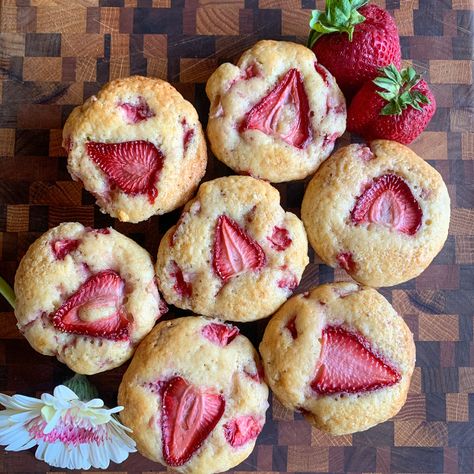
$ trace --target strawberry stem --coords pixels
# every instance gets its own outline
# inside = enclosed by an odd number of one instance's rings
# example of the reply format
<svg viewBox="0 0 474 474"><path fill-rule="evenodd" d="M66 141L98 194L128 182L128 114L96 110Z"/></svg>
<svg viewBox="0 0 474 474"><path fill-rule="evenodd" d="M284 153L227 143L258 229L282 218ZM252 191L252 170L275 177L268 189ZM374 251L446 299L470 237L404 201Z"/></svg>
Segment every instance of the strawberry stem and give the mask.
<svg viewBox="0 0 474 474"><path fill-rule="evenodd" d="M0 276L0 293L7 301L14 310L15 308L15 295L13 290L9 284Z"/></svg>
<svg viewBox="0 0 474 474"><path fill-rule="evenodd" d="M412 91L413 87L421 80L421 75L416 73L415 68L409 67L398 71L394 65L390 64L391 65L378 69L383 75L373 80L373 83L383 90L375 92L388 102L381 110L380 115L400 115L409 105L420 112L422 109L421 104L430 104L429 99L419 91Z"/></svg>
<svg viewBox="0 0 474 474"><path fill-rule="evenodd" d="M368 2L368 0L326 0L326 4L325 11L313 10L309 26L311 28L308 39L307 45L310 49L318 39L325 34L336 33L347 33L351 42L355 25L362 23L366 19L357 10Z"/></svg>

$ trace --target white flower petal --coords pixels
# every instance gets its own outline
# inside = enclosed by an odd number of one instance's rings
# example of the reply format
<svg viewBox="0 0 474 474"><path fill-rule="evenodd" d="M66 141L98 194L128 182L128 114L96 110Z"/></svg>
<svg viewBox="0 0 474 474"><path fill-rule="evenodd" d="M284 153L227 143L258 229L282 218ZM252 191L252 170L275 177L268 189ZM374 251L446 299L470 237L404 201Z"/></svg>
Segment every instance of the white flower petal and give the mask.
<svg viewBox="0 0 474 474"><path fill-rule="evenodd" d="M67 387L63 385L58 385L60 386L55 387L54 392L53 392L55 397L62 400L70 401L74 400L78 400L79 398L72 390Z"/></svg>
<svg viewBox="0 0 474 474"><path fill-rule="evenodd" d="M5 449L11 451L18 451L24 449L23 446L31 441L33 438L26 430L22 429L17 430L13 432L8 436L8 444Z"/></svg>
<svg viewBox="0 0 474 474"><path fill-rule="evenodd" d="M103 400L96 398L94 399L92 399L85 403L86 407L95 408L101 408L105 405L104 404Z"/></svg>
<svg viewBox="0 0 474 474"><path fill-rule="evenodd" d="M61 416L61 411L56 411L53 416L48 422L43 431L45 434L49 434L54 428L59 420Z"/></svg>
<svg viewBox="0 0 474 474"><path fill-rule="evenodd" d="M45 462L51 466L57 467L61 467L60 463L61 451L65 447L59 442L52 443L46 443L45 447L44 458Z"/></svg>
<svg viewBox="0 0 474 474"><path fill-rule="evenodd" d="M17 412L12 414L8 417L10 423L26 424L26 423L35 418L39 415L37 413L33 411L26 411L24 412Z"/></svg>
<svg viewBox="0 0 474 474"><path fill-rule="evenodd" d="M37 449L35 453L35 457L39 460L43 461L44 459L44 452L46 447L46 443L44 441L40 440L38 440L38 445Z"/></svg>
<svg viewBox="0 0 474 474"><path fill-rule="evenodd" d="M40 407L43 405L39 399L17 394L12 397L8 396L4 394L0 394L0 404L4 405L7 408L28 410Z"/></svg>

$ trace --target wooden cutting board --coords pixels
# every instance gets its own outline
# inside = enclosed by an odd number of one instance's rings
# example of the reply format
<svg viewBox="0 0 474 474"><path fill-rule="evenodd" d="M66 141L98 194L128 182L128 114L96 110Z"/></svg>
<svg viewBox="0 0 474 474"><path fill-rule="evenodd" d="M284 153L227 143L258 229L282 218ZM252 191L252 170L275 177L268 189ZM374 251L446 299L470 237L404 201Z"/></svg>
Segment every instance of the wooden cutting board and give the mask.
<svg viewBox="0 0 474 474"><path fill-rule="evenodd" d="M208 101L204 93L205 81L219 63L235 59L258 39L269 38L305 42L310 10L324 2L311 0L200 0L0 0L0 273L12 284L17 264L29 246L43 231L64 221L77 220L88 226L103 227L110 225L128 235L155 255L161 235L178 219L179 211L138 224L123 224L99 212L90 194L68 176L60 129L72 108L94 93L108 80L133 74L156 76L170 81L196 106L203 124L207 123ZM474 347L473 343L474 221L473 203L474 153L472 82L473 0L382 0L375 2L391 10L400 30L403 59L416 65L431 84L439 106L433 120L412 148L441 172L450 190L452 205L451 232L443 250L420 278L382 292L409 323L417 342L417 363L407 404L393 420L353 436L331 437L311 428L301 417L286 410L272 398L267 423L252 455L233 472L285 473L290 472L474 472ZM36 354L17 331L14 317L3 300L0 304L0 392L36 395L51 390L71 373L55 359ZM47 472L49 466L35 460L32 452L6 453L0 449L0 472ZM311 261L298 292L320 283L347 279L345 272L324 266L311 250ZM105 401L113 406L123 368L92 377ZM305 185L304 181L278 185L284 207L298 214ZM135 453L122 466L111 465L110 472L161 471L165 469ZM257 344L267 321L241 325L242 331ZM229 169L210 156L206 180L231 173ZM348 134L338 141L338 146L351 142Z"/></svg>

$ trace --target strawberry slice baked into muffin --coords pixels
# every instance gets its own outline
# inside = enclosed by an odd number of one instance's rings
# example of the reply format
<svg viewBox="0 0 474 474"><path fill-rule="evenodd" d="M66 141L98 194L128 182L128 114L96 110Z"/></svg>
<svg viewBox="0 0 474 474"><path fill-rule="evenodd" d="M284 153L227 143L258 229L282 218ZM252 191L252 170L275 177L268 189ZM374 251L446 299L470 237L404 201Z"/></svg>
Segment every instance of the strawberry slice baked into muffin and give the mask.
<svg viewBox="0 0 474 474"><path fill-rule="evenodd" d="M15 277L16 306L15 311L19 329L34 349L45 355L55 356L77 373L94 374L117 367L130 358L137 344L150 331L162 312L166 312L166 306L160 298L155 280L153 265L149 254L135 242L110 228L97 229L85 228L81 223L64 223L47 232L32 244L21 261Z"/></svg>
<svg viewBox="0 0 474 474"><path fill-rule="evenodd" d="M191 197L205 172L207 157L205 140L196 110L167 82L157 79L135 76L116 80L105 85L97 96L92 96L82 105L73 110L64 127L63 134L63 147L68 151L68 169L74 179L83 182L85 188L95 196L102 211L123 221L137 222L145 220L153 215L166 213L182 205Z"/></svg>
<svg viewBox="0 0 474 474"><path fill-rule="evenodd" d="M396 142L385 140L374 140L368 146L356 144L342 148L330 157L318 171L309 184L303 200L301 213L311 245L326 264L343 268L356 280L364 284L376 287L389 286L404 282L417 276L424 271L442 248L447 237L450 217L450 200L446 186L440 174L425 161L408 148Z"/></svg>
<svg viewBox="0 0 474 474"><path fill-rule="evenodd" d="M166 233L159 246L156 268L158 283L166 301L180 308L192 310L196 313L233 321L251 321L269 316L286 300L298 285L305 267L308 263L306 234L302 223L294 214L284 211L280 204L278 191L266 182L245 176L232 176L212 180L201 185L195 198L187 203L177 224Z"/></svg>
<svg viewBox="0 0 474 474"><path fill-rule="evenodd" d="M257 353L248 339L239 334L238 328L221 322L201 317L185 317L158 324L139 346L119 388L118 403L125 407L120 416L124 424L134 430L130 435L135 439L139 451L148 458L161 463L183 473L208 474L225 471L237 465L249 456L265 423L265 413L268 407L268 386L263 382L260 360Z"/></svg>
<svg viewBox="0 0 474 474"><path fill-rule="evenodd" d="M259 42L243 54L236 66L229 63L222 64L209 78L206 89L211 105L207 131L212 149L217 158L240 174L247 174L273 182L280 182L301 179L313 173L333 149L335 140L344 133L346 122L346 109L345 100L332 75L318 62L313 52L304 46L289 42L265 41Z"/></svg>
<svg viewBox="0 0 474 474"><path fill-rule="evenodd" d="M361 287L354 283L334 283L320 286L305 294L293 297L281 307L268 324L260 348L267 382L282 404L290 409L301 411L307 420L316 427L335 435L348 434L365 430L394 416L401 408L405 402L415 363L415 347L412 334L403 320L383 296L373 289Z"/></svg>

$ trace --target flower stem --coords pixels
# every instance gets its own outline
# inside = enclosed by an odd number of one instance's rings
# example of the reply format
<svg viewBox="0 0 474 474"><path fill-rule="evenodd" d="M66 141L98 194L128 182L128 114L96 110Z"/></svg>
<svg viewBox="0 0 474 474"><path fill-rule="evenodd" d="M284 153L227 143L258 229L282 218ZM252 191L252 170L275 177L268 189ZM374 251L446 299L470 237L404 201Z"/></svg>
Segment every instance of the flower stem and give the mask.
<svg viewBox="0 0 474 474"><path fill-rule="evenodd" d="M75 374L73 377L62 383L74 392L78 396L80 400L86 402L94 398L98 398L98 392L95 386L91 384L89 380L86 376L79 374Z"/></svg>
<svg viewBox="0 0 474 474"><path fill-rule="evenodd" d="M13 290L9 284L0 276L0 293L7 301L12 307L14 310L15 308L15 295Z"/></svg>

